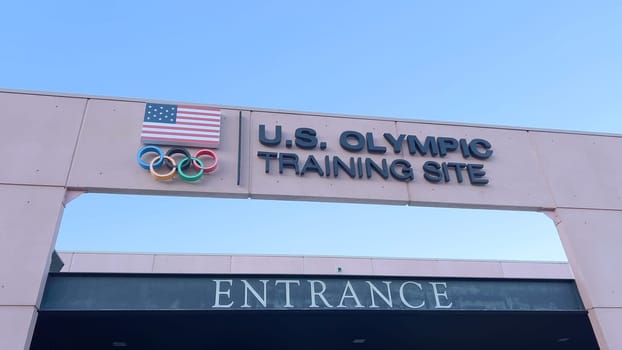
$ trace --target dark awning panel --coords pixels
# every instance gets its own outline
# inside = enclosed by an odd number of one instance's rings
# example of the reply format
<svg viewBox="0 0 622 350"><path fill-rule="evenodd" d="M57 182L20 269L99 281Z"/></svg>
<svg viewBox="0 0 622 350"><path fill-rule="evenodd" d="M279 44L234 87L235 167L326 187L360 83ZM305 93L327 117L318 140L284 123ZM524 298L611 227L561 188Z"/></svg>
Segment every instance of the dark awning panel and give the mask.
<svg viewBox="0 0 622 350"><path fill-rule="evenodd" d="M87 274L55 273L49 275L41 307L41 311L169 310L351 310L442 311L446 310L461 311L584 311L574 281L564 280L455 279L439 278L330 277L318 276L167 275L143 274Z"/></svg>
<svg viewBox="0 0 622 350"><path fill-rule="evenodd" d="M179 349L192 350L219 349L377 350L392 349L462 349L466 350L529 349L598 350L592 329L573 280L535 280L355 277L333 276L105 274L80 274L54 273L49 276L32 343L32 350L64 349L69 350L94 349L157 350Z"/></svg>

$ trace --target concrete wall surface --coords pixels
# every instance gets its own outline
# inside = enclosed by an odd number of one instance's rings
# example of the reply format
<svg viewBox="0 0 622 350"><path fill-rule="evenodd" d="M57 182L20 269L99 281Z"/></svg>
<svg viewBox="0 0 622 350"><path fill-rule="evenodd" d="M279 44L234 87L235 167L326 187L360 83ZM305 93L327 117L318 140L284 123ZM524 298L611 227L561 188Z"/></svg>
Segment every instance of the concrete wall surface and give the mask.
<svg viewBox="0 0 622 350"><path fill-rule="evenodd" d="M0 321L12 318L18 306L23 327L31 327L40 296L64 203L81 191L96 192L354 202L542 211L555 220L582 297L589 308L589 314L602 349L622 349L622 333L616 331L622 324L622 279L615 269L622 264L620 227L622 223L622 163L618 154L622 148L622 135L588 133L361 117L221 106L221 125L218 169L194 184L179 180L157 181L137 165L136 154L141 147L140 134L147 100L14 91L0 91L0 139L9 165L0 174L0 240ZM282 257L292 271L322 271L334 267L335 261L319 259L305 265L306 258ZM367 261L343 267L357 273L403 269L402 263ZM259 269L273 267L259 257L230 259L232 270L249 265ZM17 331L0 326L0 339L15 338L14 344L28 344L23 335L32 333L30 328ZM352 162L353 178L343 170L335 177L334 158ZM367 163L387 164L387 177L366 168ZM137 268L142 258L118 256ZM158 259L159 267L174 266ZM311 134L317 143L305 143ZM88 256L74 255L80 260L87 261ZM441 262L432 267L442 272ZM7 262L19 268L6 269Z"/></svg>
<svg viewBox="0 0 622 350"><path fill-rule="evenodd" d="M530 262L514 261L407 259L363 257L297 256L262 255L173 254L70 252L58 252L64 263L62 272L142 273L247 274L349 275L376 276L432 277L497 278L560 279L574 279L569 264L562 262Z"/></svg>

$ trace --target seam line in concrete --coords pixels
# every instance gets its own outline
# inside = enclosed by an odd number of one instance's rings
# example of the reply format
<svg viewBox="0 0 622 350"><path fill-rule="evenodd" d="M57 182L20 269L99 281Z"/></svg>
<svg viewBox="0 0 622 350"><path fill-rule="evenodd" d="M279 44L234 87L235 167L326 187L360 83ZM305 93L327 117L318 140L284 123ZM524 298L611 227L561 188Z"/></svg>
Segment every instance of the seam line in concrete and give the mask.
<svg viewBox="0 0 622 350"><path fill-rule="evenodd" d="M560 209L579 210L586 210L601 211L618 212L622 212L622 208L617 209L615 208L599 208L579 207L570 207L560 206L555 209Z"/></svg>
<svg viewBox="0 0 622 350"><path fill-rule="evenodd" d="M77 136L75 140L70 163L67 173L65 181L65 187L67 187L70 178L74 163L79 143L83 130L85 120L89 105L91 100L90 99L86 99L79 128Z"/></svg>

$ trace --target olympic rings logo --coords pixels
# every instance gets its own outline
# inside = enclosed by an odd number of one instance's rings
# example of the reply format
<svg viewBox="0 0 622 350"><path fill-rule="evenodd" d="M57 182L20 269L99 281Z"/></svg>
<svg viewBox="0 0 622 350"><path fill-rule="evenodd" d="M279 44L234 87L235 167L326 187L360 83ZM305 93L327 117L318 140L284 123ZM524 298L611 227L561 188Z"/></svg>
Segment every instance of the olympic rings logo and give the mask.
<svg viewBox="0 0 622 350"><path fill-rule="evenodd" d="M138 165L144 169L148 170L155 179L159 181L172 180L177 173L181 179L187 182L195 182L201 179L204 174L208 174L215 171L218 165L218 157L214 151L207 149L198 150L193 157L187 149L179 147L175 147L168 150L165 155L162 149L156 146L144 146L138 151L137 156ZM212 159L212 164L206 167L201 157L207 157ZM147 154L156 154L147 162L143 160ZM169 170L164 173L156 171L164 165ZM194 170L194 174L190 174L186 171L192 166ZM184 157L180 159L180 156Z"/></svg>

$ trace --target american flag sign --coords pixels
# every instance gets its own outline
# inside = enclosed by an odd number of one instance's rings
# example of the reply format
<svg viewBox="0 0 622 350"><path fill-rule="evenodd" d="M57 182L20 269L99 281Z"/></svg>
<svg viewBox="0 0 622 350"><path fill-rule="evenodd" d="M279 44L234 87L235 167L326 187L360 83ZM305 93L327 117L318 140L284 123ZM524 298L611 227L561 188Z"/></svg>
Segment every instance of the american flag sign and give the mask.
<svg viewBox="0 0 622 350"><path fill-rule="evenodd" d="M174 145L196 147L218 148L220 140L221 116L221 109L203 106L174 105L147 103L145 109L143 124L141 134L141 142L145 144L153 144Z"/></svg>

